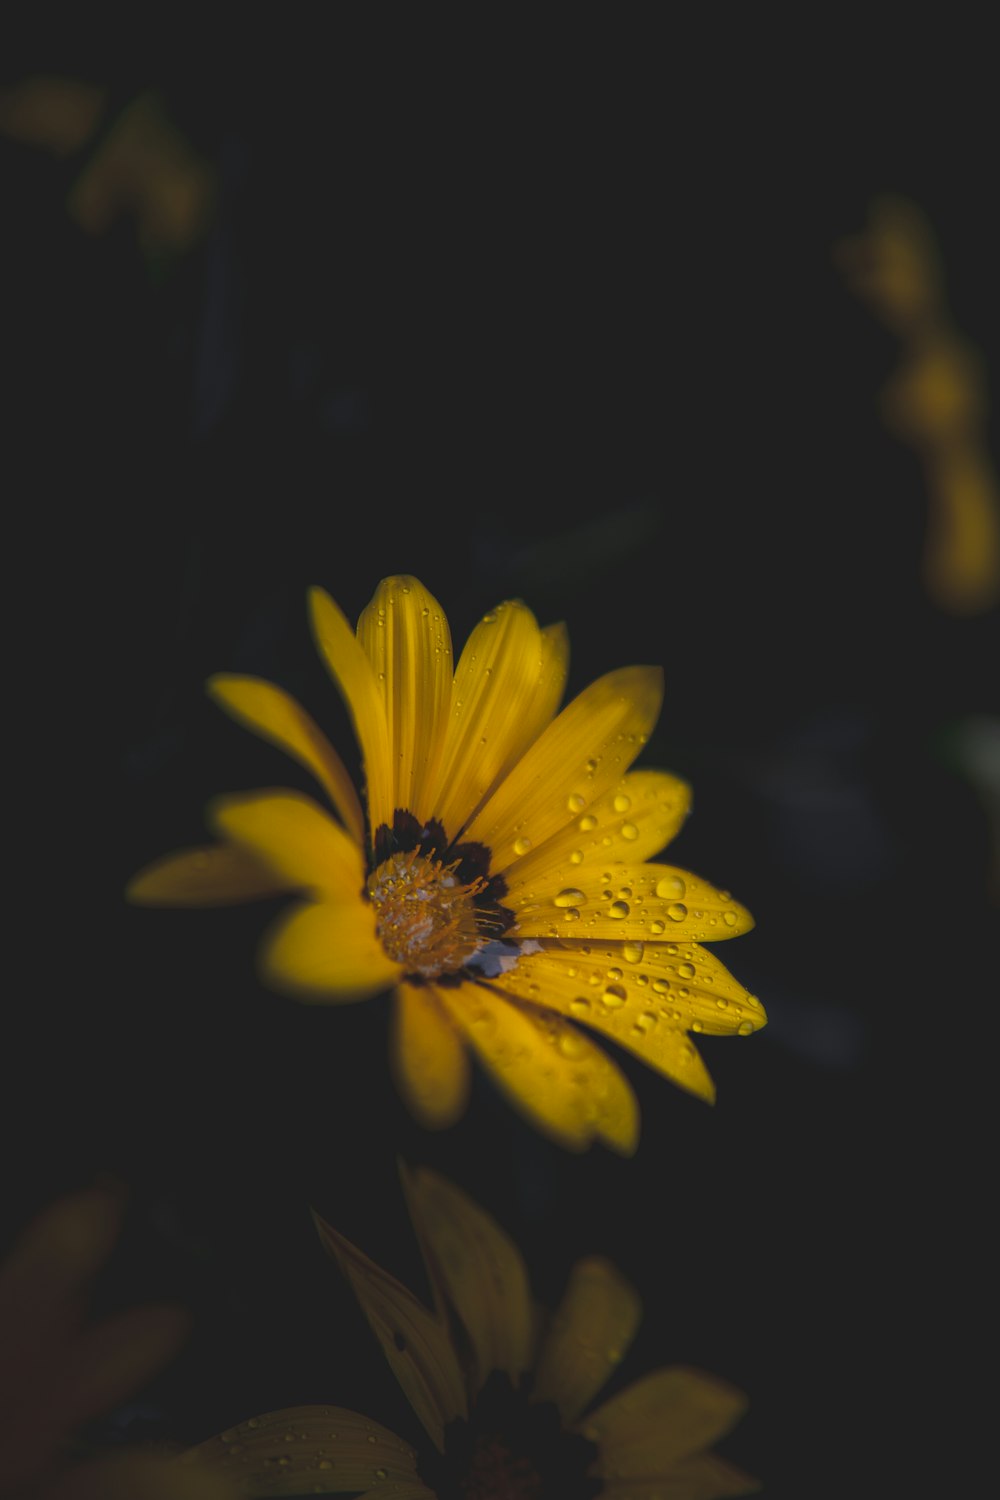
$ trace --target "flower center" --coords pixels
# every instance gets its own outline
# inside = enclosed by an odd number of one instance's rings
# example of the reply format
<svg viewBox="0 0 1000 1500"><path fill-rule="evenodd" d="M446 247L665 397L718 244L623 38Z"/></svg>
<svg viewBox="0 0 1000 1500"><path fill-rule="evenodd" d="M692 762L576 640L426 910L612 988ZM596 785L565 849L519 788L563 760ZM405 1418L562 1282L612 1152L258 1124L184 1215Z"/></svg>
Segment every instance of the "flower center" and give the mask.
<svg viewBox="0 0 1000 1500"><path fill-rule="evenodd" d="M388 956L402 965L406 972L431 978L456 970L471 959L484 942L475 899L489 884L481 876L463 884L457 873L460 860L446 866L416 849L392 854L377 867L369 878L367 893L375 909L377 933Z"/></svg>
<svg viewBox="0 0 1000 1500"><path fill-rule="evenodd" d="M457 1419L446 1428L444 1454L423 1454L420 1463L420 1476L440 1500L592 1500L602 1491L602 1480L592 1474L598 1448L580 1435L564 1430L554 1403L531 1403L523 1389L513 1387L507 1375L494 1371L487 1379L467 1419Z"/></svg>
<svg viewBox="0 0 1000 1500"><path fill-rule="evenodd" d="M498 1436L481 1436L475 1444L461 1488L462 1500L544 1500L541 1477L533 1466L529 1457L511 1453Z"/></svg>

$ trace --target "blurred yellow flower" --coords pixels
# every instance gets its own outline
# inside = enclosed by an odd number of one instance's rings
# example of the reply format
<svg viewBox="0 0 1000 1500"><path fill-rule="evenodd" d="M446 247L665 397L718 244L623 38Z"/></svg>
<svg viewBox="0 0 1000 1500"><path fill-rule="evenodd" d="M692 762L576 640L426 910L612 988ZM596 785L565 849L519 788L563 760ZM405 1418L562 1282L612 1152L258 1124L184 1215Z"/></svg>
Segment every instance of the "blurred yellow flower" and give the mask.
<svg viewBox="0 0 1000 1500"><path fill-rule="evenodd" d="M290 1408L255 1417L198 1446L189 1456L209 1473L234 1476L245 1496L361 1492L366 1500L608 1500L716 1500L755 1492L759 1483L710 1451L747 1409L744 1395L713 1376L689 1367L666 1367L652 1371L595 1408L593 1402L624 1356L641 1320L639 1297L613 1265L601 1258L587 1258L574 1265L561 1304L552 1318L534 1304L522 1254L491 1217L448 1181L425 1169L403 1174L410 1210L434 1297L434 1312L321 1219L320 1236L345 1273L407 1398L433 1445L420 1453L385 1428L347 1409L321 1406Z"/></svg>
<svg viewBox="0 0 1000 1500"><path fill-rule="evenodd" d="M70 214L88 234L103 235L123 216L133 219L141 249L150 258L179 255L193 247L207 231L213 211L216 187L214 170L171 120L160 97L151 90L140 94L128 104L72 187L68 200Z"/></svg>
<svg viewBox="0 0 1000 1500"><path fill-rule="evenodd" d="M715 1088L688 1034L747 1035L765 1024L763 1008L701 944L738 935L753 926L750 914L727 894L683 869L648 861L676 834L690 807L689 787L661 770L630 770L658 717L663 691L661 669L640 665L609 672L557 713L566 680L569 643L563 626L542 628L520 600L503 603L474 628L454 670L448 622L436 600L413 576L384 579L354 630L333 600L318 588L309 597L317 646L350 712L364 760L368 821L344 766L313 720L281 689L254 677L212 677L208 691L237 720L283 748L316 774L336 817L297 791L265 791L219 798L209 812L220 843L167 856L135 876L127 893L136 903L204 905L296 889L303 897L264 940L260 965L266 982L305 1001L352 1002L395 987L392 1057L399 1088L418 1119L431 1128L450 1124L463 1112L469 1085L469 1048L532 1124L569 1148L581 1149L597 1137L624 1154L635 1150L639 1129L637 1101L620 1068L587 1034L598 1031L701 1099L712 1101Z"/></svg>
<svg viewBox="0 0 1000 1500"><path fill-rule="evenodd" d="M206 234L214 212L217 179L213 168L172 120L165 102L154 89L137 94L98 138L98 128L107 105L108 90L89 81L55 75L31 75L0 90L0 134L63 157L71 157L89 144L93 147L68 193L67 206L70 215L87 234L102 236L121 220L132 220L141 250L150 262L162 262L192 249Z"/></svg>
<svg viewBox="0 0 1000 1500"><path fill-rule="evenodd" d="M83 147L96 129L106 103L106 89L87 81L57 75L34 74L0 89L0 132L27 145L48 149L60 157L69 156Z"/></svg>
<svg viewBox="0 0 1000 1500"><path fill-rule="evenodd" d="M0 1498L22 1500L29 1495L40 1500L227 1500L233 1493L224 1475L206 1475L195 1465L179 1477L173 1457L135 1450L85 1458L73 1447L85 1425L140 1390L179 1350L189 1331L190 1319L182 1307L135 1306L99 1322L87 1321L86 1300L90 1285L108 1259L122 1226L123 1204L119 1194L96 1188L67 1195L48 1206L24 1229L0 1267Z"/></svg>
<svg viewBox="0 0 1000 1500"><path fill-rule="evenodd" d="M947 304L939 255L929 226L918 207L905 199L885 196L874 202L867 232L841 241L834 253L852 290L870 302L884 322L901 340L902 362L881 396L886 424L918 453L923 465L930 504L923 560L924 587L937 606L953 614L978 614L995 608L1000 599L1000 489L986 434L989 408L982 359L956 332Z"/></svg>

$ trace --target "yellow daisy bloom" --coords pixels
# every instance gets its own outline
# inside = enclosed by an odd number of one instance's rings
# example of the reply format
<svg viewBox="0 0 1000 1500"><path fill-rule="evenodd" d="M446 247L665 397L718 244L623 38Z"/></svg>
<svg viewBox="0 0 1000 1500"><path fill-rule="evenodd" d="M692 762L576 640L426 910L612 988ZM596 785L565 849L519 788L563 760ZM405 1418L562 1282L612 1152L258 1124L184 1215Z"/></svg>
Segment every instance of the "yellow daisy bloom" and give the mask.
<svg viewBox="0 0 1000 1500"><path fill-rule="evenodd" d="M690 807L688 785L661 770L630 770L660 713L662 670L638 665L607 673L558 712L568 669L568 640L563 625L541 628L522 601L507 601L482 618L453 667L449 627L442 608L417 578L398 575L382 581L354 630L333 600L318 587L309 593L311 622L318 649L349 711L363 753L367 816L344 765L311 717L279 687L250 676L218 675L207 683L213 699L242 724L284 749L314 774L329 806L289 789L220 797L209 810L218 844L173 854L141 871L128 886L130 900L147 904L206 905L295 890L301 898L265 938L259 963L265 982L302 1000L328 1003L361 1000L393 987L392 1061L399 1088L416 1118L432 1129L453 1123L466 1107L470 1050L531 1123L568 1148L581 1149L597 1137L625 1155L635 1150L639 1129L637 1100L622 1071L588 1033L606 1036L693 1094L712 1102L715 1088L688 1033L748 1035L766 1022L761 1006L701 944L745 933L753 919L732 897L686 871L650 860L675 836Z"/></svg>
<svg viewBox="0 0 1000 1500"><path fill-rule="evenodd" d="M714 1500L754 1492L759 1483L708 1450L743 1416L747 1399L730 1385L691 1367L666 1367L651 1372L595 1408L592 1403L623 1357L640 1322L641 1306L635 1290L608 1261L592 1256L575 1264L557 1313L549 1318L532 1300L527 1271L519 1249L486 1212L438 1174L423 1169L403 1173L409 1207L435 1301L433 1314L404 1286L318 1217L321 1238L346 1275L401 1386L433 1445L421 1453L384 1428L349 1409L308 1405L257 1416L200 1445L184 1458L209 1472L234 1476L246 1496L362 1492L366 1500L695 1500Z"/></svg>

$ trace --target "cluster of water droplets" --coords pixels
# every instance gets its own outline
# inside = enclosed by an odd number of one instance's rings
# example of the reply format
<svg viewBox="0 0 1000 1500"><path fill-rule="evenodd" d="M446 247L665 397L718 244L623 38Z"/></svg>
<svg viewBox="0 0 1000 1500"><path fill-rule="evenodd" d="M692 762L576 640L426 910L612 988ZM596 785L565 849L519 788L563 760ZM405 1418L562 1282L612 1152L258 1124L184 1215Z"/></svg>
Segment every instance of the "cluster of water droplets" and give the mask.
<svg viewBox="0 0 1000 1500"><path fill-rule="evenodd" d="M310 1408L311 1431L288 1426L278 1435L270 1419L254 1418L221 1434L217 1441L227 1456L248 1473L256 1469L255 1479L267 1486L280 1485L281 1491L286 1493L289 1475L295 1474L297 1486L315 1493L329 1493L331 1480L337 1468L349 1469L351 1478L348 1488L354 1489L358 1469L366 1467L358 1459L357 1446L361 1432L369 1446L385 1448L388 1442L396 1451L406 1470L411 1472L417 1456L415 1450L384 1431L377 1432L373 1424L365 1423L360 1431L343 1432L337 1427L324 1427L321 1419L336 1420L336 1413L319 1408ZM374 1462L366 1474L365 1487L388 1480L391 1472L382 1463ZM347 1441L350 1449L338 1453L338 1444ZM273 1451L279 1442L288 1446L285 1452ZM314 1476L327 1475L322 1481Z"/></svg>
<svg viewBox="0 0 1000 1500"><path fill-rule="evenodd" d="M572 1020L610 1032L618 1039L638 1043L656 1028L722 1035L749 1035L763 1025L764 1015L759 1000L744 989L707 951L693 944L630 940L602 945L580 942L542 943L549 960L544 971L534 971L530 979L514 975L511 984L520 998L551 1006L558 995L561 1008ZM571 981L569 997L565 980Z"/></svg>
<svg viewBox="0 0 1000 1500"><path fill-rule="evenodd" d="M576 817L575 827L583 835L593 834L605 826L601 842L609 849L618 837L630 843L639 837L638 823L624 817L633 804L629 793L620 790L609 798L606 792L594 800L592 787L587 786L588 795L577 788L567 796L566 810ZM613 747L615 742L640 747L648 741L645 733L623 733L608 749L608 756L615 767L630 764L636 751L631 749L627 759ZM526 823L515 825L515 836L512 847L517 859L526 856L534 847L532 839L525 830ZM581 784L586 785L593 781L604 755L589 757L582 768ZM652 800L658 800L664 808L671 806L668 800L647 791L646 796ZM572 863L581 863L585 856L581 849Z"/></svg>
<svg viewBox="0 0 1000 1500"><path fill-rule="evenodd" d="M629 934L640 928L644 937L655 939L669 934L673 926L687 924L686 930L709 938L711 929L718 928L720 938L739 925L739 914L728 891L717 891L690 876L651 865L606 869L589 889L567 883L552 896L530 889L519 892L515 903L521 920L538 917L548 904L555 908L554 919L545 930L546 937L564 937L565 924L581 922L588 929L600 928L607 922L629 922Z"/></svg>

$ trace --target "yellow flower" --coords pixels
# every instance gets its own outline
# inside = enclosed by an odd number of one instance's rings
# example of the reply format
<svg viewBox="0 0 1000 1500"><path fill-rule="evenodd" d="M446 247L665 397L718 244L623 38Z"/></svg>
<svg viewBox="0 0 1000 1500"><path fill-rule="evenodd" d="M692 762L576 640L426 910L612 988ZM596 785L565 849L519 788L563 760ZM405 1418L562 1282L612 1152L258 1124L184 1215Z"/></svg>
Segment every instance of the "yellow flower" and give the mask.
<svg viewBox="0 0 1000 1500"><path fill-rule="evenodd" d="M190 1330L190 1317L181 1306L137 1305L101 1320L88 1319L86 1309L90 1287L109 1259L122 1227L125 1206L119 1194L98 1187L71 1193L52 1202L30 1221L0 1264L0 1500L148 1500L235 1500L227 1474L205 1474L197 1463L186 1468L181 1486L173 1457L136 1447L122 1452L88 1452L86 1424L144 1388L156 1372L177 1354Z"/></svg>
<svg viewBox="0 0 1000 1500"><path fill-rule="evenodd" d="M642 1310L636 1293L612 1264L598 1257L575 1264L559 1309L550 1319L532 1301L526 1268L519 1250L489 1215L444 1178L422 1169L403 1173L410 1211L434 1296L434 1312L331 1227L317 1218L322 1239L349 1279L383 1351L434 1447L420 1454L384 1427L343 1408L309 1406L277 1411L253 1418L196 1447L186 1458L213 1473L235 1476L245 1495L359 1492L388 1500L606 1500L708 1500L751 1493L759 1484L708 1449L736 1423L746 1408L745 1396L715 1377L688 1367L667 1367L652 1371L593 1410L592 1403L623 1357L638 1327Z"/></svg>
<svg viewBox="0 0 1000 1500"><path fill-rule="evenodd" d="M749 1035L765 1023L761 1006L701 944L748 931L753 919L732 897L686 871L649 860L675 835L689 810L690 788L664 771L630 769L657 719L662 699L661 669L640 665L609 672L558 712L568 669L565 627L542 628L520 600L503 603L474 628L454 670L448 624L440 605L413 576L384 579L354 630L333 600L319 588L309 594L316 644L350 712L365 764L367 819L346 769L314 721L282 689L253 677L219 675L207 684L213 698L238 721L285 749L315 775L334 813L296 791L267 791L222 797L209 810L219 844L168 856L138 874L128 889L132 901L201 906L297 889L302 898L266 937L260 959L264 981L305 1001L352 1002L395 987L391 1050L399 1088L417 1118L429 1128L450 1124L463 1112L469 1085L469 1048L533 1125L568 1147L580 1150L596 1137L629 1154L638 1139L638 1105L623 1072L587 1033L598 1031L705 1101L714 1099L714 1087L688 1032Z"/></svg>

